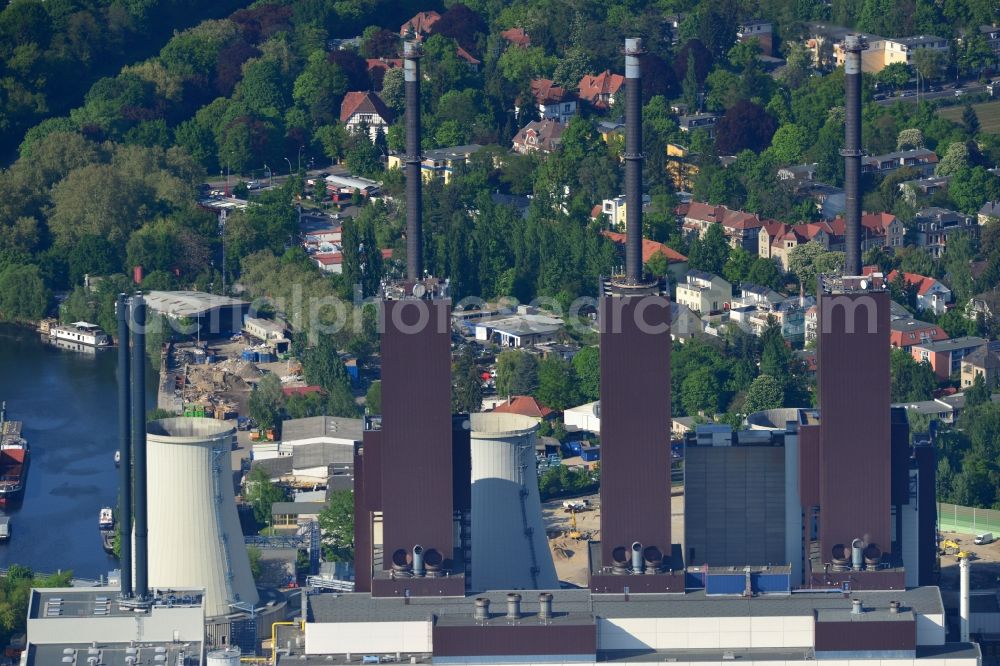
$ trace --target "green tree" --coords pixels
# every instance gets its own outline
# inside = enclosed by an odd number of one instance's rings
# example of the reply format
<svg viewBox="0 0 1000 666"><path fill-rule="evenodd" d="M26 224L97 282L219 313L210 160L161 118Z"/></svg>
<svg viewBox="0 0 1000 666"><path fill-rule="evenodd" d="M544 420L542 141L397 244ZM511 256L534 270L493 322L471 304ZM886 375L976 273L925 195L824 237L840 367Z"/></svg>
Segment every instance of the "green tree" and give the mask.
<svg viewBox="0 0 1000 666"><path fill-rule="evenodd" d="M918 363L909 352L895 348L891 351L890 360L891 384L891 398L893 402L913 402L931 399L936 383L933 370L927 362Z"/></svg>
<svg viewBox="0 0 1000 666"><path fill-rule="evenodd" d="M292 96L295 102L307 109L316 124L330 124L336 121L339 114L340 103L347 90L348 84L347 78L339 66L329 61L325 51L318 50L310 54L306 66L293 85Z"/></svg>
<svg viewBox="0 0 1000 666"><path fill-rule="evenodd" d="M968 410L991 402L991 391L982 374L977 373L971 387L965 390L965 394L966 400L965 405Z"/></svg>
<svg viewBox="0 0 1000 666"><path fill-rule="evenodd" d="M721 275L729 257L730 247L721 224L710 224L702 238L693 239L688 253L689 265L692 269L706 271L717 275Z"/></svg>
<svg viewBox="0 0 1000 666"><path fill-rule="evenodd" d="M0 271L0 319L8 321L21 322L36 321L42 318L48 310L51 294L45 286L36 265L10 265Z"/></svg>
<svg viewBox="0 0 1000 666"><path fill-rule="evenodd" d="M786 124L778 128L771 139L771 145L767 152L772 153L775 160L779 165L798 164L810 144L810 138L804 128L794 124Z"/></svg>
<svg viewBox="0 0 1000 666"><path fill-rule="evenodd" d="M353 492L349 490L340 490L329 493L329 500L327 506L320 512L318 519L321 530L324 555L324 559L332 561L354 561L354 533L355 517Z"/></svg>
<svg viewBox="0 0 1000 666"><path fill-rule="evenodd" d="M247 548L247 553L250 564L251 574L255 581L259 583L262 575L262 566L261 562L262 558L262 552L260 548L256 546L250 545Z"/></svg>
<svg viewBox="0 0 1000 666"><path fill-rule="evenodd" d="M104 276L119 272L122 266L120 260L118 251L104 237L89 234L78 239L68 251L69 274L70 284L74 285L81 284L84 275L89 275L93 277ZM148 270L155 270L153 266Z"/></svg>
<svg viewBox="0 0 1000 666"><path fill-rule="evenodd" d="M970 167L970 156L969 149L966 143L962 142L954 142L949 145L945 154L940 160L935 170L935 175L942 176L946 176L953 175L959 171Z"/></svg>
<svg viewBox="0 0 1000 666"><path fill-rule="evenodd" d="M681 394L681 402L687 415L696 415L703 414L710 417L720 410L720 397L722 388L716 374L709 368L702 367L692 372L683 380Z"/></svg>
<svg viewBox="0 0 1000 666"><path fill-rule="evenodd" d="M600 399L600 381L601 377L600 366L600 351L598 346L589 346L583 348L573 357L572 362L579 382L578 386L582 399L591 401Z"/></svg>
<svg viewBox="0 0 1000 666"><path fill-rule="evenodd" d="M815 293L816 287L816 279L819 274L834 272L843 265L843 253L827 251L822 245L814 241L799 245L790 251L788 256L789 270L797 276L805 293L810 294Z"/></svg>
<svg viewBox="0 0 1000 666"><path fill-rule="evenodd" d="M244 485L243 497L252 508L255 519L260 524L269 524L271 519L271 507L273 503L287 500L286 489L273 483L263 468L254 467L248 475Z"/></svg>
<svg viewBox="0 0 1000 666"><path fill-rule="evenodd" d="M541 403L557 411L562 411L579 403L578 382L573 364L556 355L551 355L539 362L538 371L538 387L535 395Z"/></svg>
<svg viewBox="0 0 1000 666"><path fill-rule="evenodd" d="M466 346L452 366L453 385L452 390L452 410L456 413L468 413L477 412L482 409L482 383L479 372L471 346Z"/></svg>
<svg viewBox="0 0 1000 666"><path fill-rule="evenodd" d="M354 400L349 377L336 347L333 336L326 334L319 334L315 345L302 353L303 374L308 384L321 386L329 396L328 408L331 416L356 417L358 410Z"/></svg>
<svg viewBox="0 0 1000 666"><path fill-rule="evenodd" d="M783 406L784 392L782 384L776 379L770 375L762 374L753 380L748 390L743 408L746 414L764 410L779 408Z"/></svg>
<svg viewBox="0 0 1000 666"><path fill-rule="evenodd" d="M897 138L897 145L896 147L897 151L921 148L925 146L923 132L918 128L908 128L900 131Z"/></svg>
<svg viewBox="0 0 1000 666"><path fill-rule="evenodd" d="M372 382L367 391L365 399L365 404L366 412L370 415L376 415L381 414L381 381L377 380Z"/></svg>
<svg viewBox="0 0 1000 666"><path fill-rule="evenodd" d="M269 373L261 378L249 398L248 409L250 416L264 429L274 428L279 426L285 402L280 380L276 375Z"/></svg>
<svg viewBox="0 0 1000 666"><path fill-rule="evenodd" d="M962 123L970 136L975 136L980 131L980 122L976 112L972 105L967 104L963 110L962 119Z"/></svg>
<svg viewBox="0 0 1000 666"><path fill-rule="evenodd" d="M945 64L945 55L937 50L925 48L921 48L913 51L911 58L914 67L925 81L936 81L943 75Z"/></svg>
<svg viewBox="0 0 1000 666"><path fill-rule="evenodd" d="M498 395L503 396L530 395L534 394L539 384L539 375L538 362L535 356L519 350L505 350L498 355L496 365L496 385Z"/></svg>
<svg viewBox="0 0 1000 666"><path fill-rule="evenodd" d="M360 288L362 297L367 298L374 296L378 292L382 276L382 254L376 242L376 224L378 220L379 212L374 206L366 206L355 219L344 222L342 236L343 258L343 274L346 284Z"/></svg>

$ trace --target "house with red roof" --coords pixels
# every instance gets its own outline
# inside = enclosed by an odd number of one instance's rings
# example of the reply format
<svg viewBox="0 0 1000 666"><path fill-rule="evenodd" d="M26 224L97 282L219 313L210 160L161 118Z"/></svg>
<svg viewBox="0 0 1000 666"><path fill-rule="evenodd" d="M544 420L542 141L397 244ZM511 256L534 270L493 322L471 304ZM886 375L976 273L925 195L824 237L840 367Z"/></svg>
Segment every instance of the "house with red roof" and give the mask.
<svg viewBox="0 0 1000 666"><path fill-rule="evenodd" d="M460 60L461 60L473 71L478 71L481 61L472 55L459 45L456 45L456 54Z"/></svg>
<svg viewBox="0 0 1000 666"><path fill-rule="evenodd" d="M420 12L400 26L399 36L405 38L411 35L418 40L430 35L431 28L441 17L438 12L431 10L432 11Z"/></svg>
<svg viewBox="0 0 1000 666"><path fill-rule="evenodd" d="M642 238L642 262L646 265L656 254L661 254L666 257L668 264L668 270L678 281L687 273L688 257L661 243L647 238ZM610 240L623 248L626 241L626 234L610 231L603 231L602 234Z"/></svg>
<svg viewBox="0 0 1000 666"><path fill-rule="evenodd" d="M808 223L792 225L776 221L769 220L759 230L757 255L761 257L775 260L780 266L782 270L787 272L789 268L788 258L791 251L796 247L814 240L828 250L833 231L826 222Z"/></svg>
<svg viewBox="0 0 1000 666"><path fill-rule="evenodd" d="M700 237L704 236L710 226L717 223L722 225L726 236L733 247L741 247L750 253L757 253L759 233L764 224L756 214L733 210L721 205L714 205L692 201L685 210L681 221L683 231L688 234L696 234Z"/></svg>
<svg viewBox="0 0 1000 666"><path fill-rule="evenodd" d="M318 253L310 255L311 258L322 271L326 272L339 274L343 272L343 254L339 251L334 252ZM383 262L392 258L392 249L381 249Z"/></svg>
<svg viewBox="0 0 1000 666"><path fill-rule="evenodd" d="M911 352L914 346L936 341L949 339L948 334L938 325L920 321L909 317L905 317L891 321L890 326L890 345Z"/></svg>
<svg viewBox="0 0 1000 666"><path fill-rule="evenodd" d="M973 354L980 349L986 347L988 341L983 338L971 336L966 336L957 338L923 343L914 346L911 351L913 358L918 362L929 362L938 380L947 380L951 375L961 375L963 359Z"/></svg>
<svg viewBox="0 0 1000 666"><path fill-rule="evenodd" d="M554 416L555 412L551 409L540 404L537 399L531 396L512 396L506 401L498 404L493 411L500 413L511 413L541 419L547 419Z"/></svg>
<svg viewBox="0 0 1000 666"><path fill-rule="evenodd" d="M392 113L378 95L373 92L367 92L353 91L346 94L341 105L340 120L351 133L357 132L366 127L371 140L375 142L379 131L386 132L392 120Z"/></svg>
<svg viewBox="0 0 1000 666"><path fill-rule="evenodd" d="M574 93L556 85L551 79L533 79L530 84L530 91L540 116L544 120L554 120L560 123L565 123L577 113L577 99ZM516 112L520 115L520 106L529 103L527 100L520 100Z"/></svg>
<svg viewBox="0 0 1000 666"><path fill-rule="evenodd" d="M322 387L318 386L293 386L291 387L282 387L282 392L285 397L298 396L302 396L314 393L322 395L326 393Z"/></svg>
<svg viewBox="0 0 1000 666"><path fill-rule="evenodd" d="M383 58L370 58L366 60L367 71L377 90L381 90L382 82L386 72L392 69L402 68L402 58Z"/></svg>
<svg viewBox="0 0 1000 666"><path fill-rule="evenodd" d="M606 109L612 106L614 97L624 85L624 76L606 70L598 75L584 75L578 85L578 95L580 100L586 102L599 109Z"/></svg>
<svg viewBox="0 0 1000 666"><path fill-rule="evenodd" d="M523 28L517 27L514 27L500 32L500 36L512 44L519 47L527 47L531 45L531 41L529 35Z"/></svg>
<svg viewBox="0 0 1000 666"><path fill-rule="evenodd" d="M890 284L902 279L908 287L916 288L916 306L918 310L930 310L936 315L943 315L947 310L947 305L952 299L952 291L945 285L934 278L918 274L893 270L885 277ZM866 275L879 270L878 267L866 266L862 273Z"/></svg>
<svg viewBox="0 0 1000 666"><path fill-rule="evenodd" d="M547 154L555 151L559 146L561 135L565 129L566 125L553 120L538 120L529 122L513 139L513 151L522 154L537 152Z"/></svg>
<svg viewBox="0 0 1000 666"><path fill-rule="evenodd" d="M905 233L904 225L893 214L885 212L877 213L863 212L861 222L861 239L862 253L876 247L895 248L902 247ZM837 217L829 223L833 233L829 247L831 251L844 251L846 222L843 217Z"/></svg>

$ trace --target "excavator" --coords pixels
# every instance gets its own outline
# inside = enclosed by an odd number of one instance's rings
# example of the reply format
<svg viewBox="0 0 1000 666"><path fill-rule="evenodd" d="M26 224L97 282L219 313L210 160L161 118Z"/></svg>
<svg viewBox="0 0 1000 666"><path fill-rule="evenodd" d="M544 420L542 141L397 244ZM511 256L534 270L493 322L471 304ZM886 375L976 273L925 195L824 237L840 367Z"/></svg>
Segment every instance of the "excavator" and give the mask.
<svg viewBox="0 0 1000 666"><path fill-rule="evenodd" d="M957 560L960 560L969 557L970 553L961 549L960 543L950 539L945 539L940 542L940 555L955 555Z"/></svg>
<svg viewBox="0 0 1000 666"><path fill-rule="evenodd" d="M565 535L569 538L575 540L586 540L590 536L578 530L577 517L578 509L574 508L570 509L571 517L571 530Z"/></svg>

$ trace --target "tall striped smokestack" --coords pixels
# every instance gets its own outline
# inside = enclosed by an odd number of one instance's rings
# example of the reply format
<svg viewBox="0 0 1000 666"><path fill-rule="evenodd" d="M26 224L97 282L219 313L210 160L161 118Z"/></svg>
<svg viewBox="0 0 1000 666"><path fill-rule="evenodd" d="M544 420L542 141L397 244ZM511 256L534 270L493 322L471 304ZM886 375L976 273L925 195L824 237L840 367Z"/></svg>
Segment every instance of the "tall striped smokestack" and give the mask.
<svg viewBox="0 0 1000 666"><path fill-rule="evenodd" d="M845 59L845 100L846 110L845 145L841 153L845 160L845 193L846 199L845 222L845 275L861 275L861 260L861 197L860 178L862 153L861 148L861 52L863 47L860 37L856 35L848 35L844 41Z"/></svg>
<svg viewBox="0 0 1000 666"><path fill-rule="evenodd" d="M131 416L132 444L134 464L134 510L135 524L134 529L135 551L135 594L141 600L148 598L148 543L146 443L145 384L145 343L146 309L143 297L137 294L131 300L132 347L131 352Z"/></svg>
<svg viewBox="0 0 1000 666"><path fill-rule="evenodd" d="M643 164L642 143L642 101L640 57L644 52L641 39L637 38L625 39L626 81L626 107L625 111L626 133L625 159L626 167L626 282L634 284L641 283L643 275L642 254L642 171Z"/></svg>
<svg viewBox="0 0 1000 666"><path fill-rule="evenodd" d="M132 542L131 537L132 515L132 473L130 417L130 393L128 299L125 294L119 294L116 303L116 310L118 329L118 357L117 372L119 423L120 475L119 526L121 536L120 541L120 591L123 598L132 597Z"/></svg>
<svg viewBox="0 0 1000 666"><path fill-rule="evenodd" d="M404 78L406 105L405 117L406 137L405 173L406 179L407 213L407 277L411 280L418 280L422 278L422 232L421 228L422 196L420 136L420 76L419 59L421 55L418 42L408 40L404 45Z"/></svg>

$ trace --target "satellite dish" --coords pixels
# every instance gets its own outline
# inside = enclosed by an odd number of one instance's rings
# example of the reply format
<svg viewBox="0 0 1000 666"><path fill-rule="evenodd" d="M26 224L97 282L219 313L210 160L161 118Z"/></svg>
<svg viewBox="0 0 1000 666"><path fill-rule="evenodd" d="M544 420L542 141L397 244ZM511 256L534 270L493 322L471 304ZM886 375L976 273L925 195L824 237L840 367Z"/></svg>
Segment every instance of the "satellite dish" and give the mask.
<svg viewBox="0 0 1000 666"><path fill-rule="evenodd" d="M426 289L425 285L421 283L418 283L413 286L412 291L412 296L419 298L423 297L426 293Z"/></svg>
<svg viewBox="0 0 1000 666"><path fill-rule="evenodd" d="M868 286L868 281L864 279L860 281L860 286L861 290L867 290Z"/></svg>

